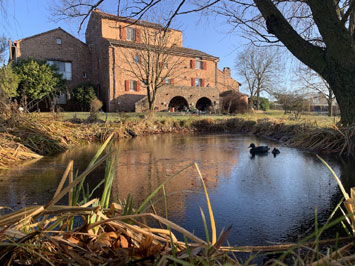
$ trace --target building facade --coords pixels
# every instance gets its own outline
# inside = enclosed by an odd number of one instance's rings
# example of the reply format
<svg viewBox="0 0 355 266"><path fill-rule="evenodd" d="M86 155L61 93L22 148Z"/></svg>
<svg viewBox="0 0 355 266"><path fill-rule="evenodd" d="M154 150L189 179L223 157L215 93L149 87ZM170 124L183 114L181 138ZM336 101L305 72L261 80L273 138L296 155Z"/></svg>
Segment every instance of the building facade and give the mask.
<svg viewBox="0 0 355 266"><path fill-rule="evenodd" d="M195 108L202 110L209 108L219 108L219 94L228 90L238 91L240 84L231 77L230 69L225 67L222 71L218 69L218 58L200 51L183 47L183 37L181 31L173 29L165 30L158 24L116 16L96 10L91 14L85 34L86 43L82 42L60 28L16 41L11 44L10 60L21 60L30 57L34 59L46 60L50 64L55 64L68 82L69 91L81 83L91 83L98 88L98 98L103 102L105 110L110 112L131 111L147 111L147 87L150 82L160 83L155 104L155 110L179 110ZM157 58L149 64L146 58L151 58L153 54L158 54ZM147 65L155 65L152 69L146 71ZM66 103L63 98L61 103Z"/></svg>

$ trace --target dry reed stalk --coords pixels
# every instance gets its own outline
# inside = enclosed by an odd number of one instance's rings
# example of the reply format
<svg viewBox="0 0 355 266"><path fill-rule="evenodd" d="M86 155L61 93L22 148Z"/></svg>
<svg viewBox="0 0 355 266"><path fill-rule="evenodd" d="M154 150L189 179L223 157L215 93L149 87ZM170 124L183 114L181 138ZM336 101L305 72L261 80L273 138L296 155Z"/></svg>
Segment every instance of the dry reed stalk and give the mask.
<svg viewBox="0 0 355 266"><path fill-rule="evenodd" d="M331 265L332 261L340 258L343 257L344 254L352 248L353 248L353 243L349 243L343 247L320 259L312 263L310 266L329 265Z"/></svg>

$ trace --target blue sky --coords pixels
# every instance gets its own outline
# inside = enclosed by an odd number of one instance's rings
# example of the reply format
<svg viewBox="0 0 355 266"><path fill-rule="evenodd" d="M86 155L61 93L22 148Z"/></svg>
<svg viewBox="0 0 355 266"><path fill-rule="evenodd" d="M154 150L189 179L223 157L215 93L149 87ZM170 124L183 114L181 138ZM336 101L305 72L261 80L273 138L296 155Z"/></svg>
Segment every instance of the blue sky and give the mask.
<svg viewBox="0 0 355 266"><path fill-rule="evenodd" d="M183 31L183 46L190 48L197 49L220 58L219 67L221 69L226 66L232 68L232 76L239 81L241 80L238 76L234 67L234 63L237 52L246 41L238 36L236 33L229 33L230 27L221 18L218 22L212 17L208 19L202 18L196 14L191 14L178 17L172 27ZM1 16L0 21L1 25L0 32L0 36L2 35L13 40L19 39L60 27L84 41L84 37L85 27L78 35L78 25L77 21L63 21L55 22L51 19L50 4L54 2L47 0L8 0L5 5L7 17ZM115 13L116 9L110 9L109 4L100 9L106 12Z"/></svg>

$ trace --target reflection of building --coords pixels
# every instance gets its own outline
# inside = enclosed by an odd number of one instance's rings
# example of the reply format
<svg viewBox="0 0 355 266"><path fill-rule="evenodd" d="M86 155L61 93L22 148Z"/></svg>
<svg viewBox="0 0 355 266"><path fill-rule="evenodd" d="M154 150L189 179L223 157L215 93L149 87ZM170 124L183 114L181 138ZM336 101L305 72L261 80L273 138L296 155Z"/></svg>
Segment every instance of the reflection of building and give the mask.
<svg viewBox="0 0 355 266"><path fill-rule="evenodd" d="M177 173L188 165L194 162L198 163L202 174L206 181L210 190L218 185L219 179L225 176L230 177L232 169L237 165L239 157L238 151L230 145L230 138L224 138L220 136L208 136L204 137L188 136L179 137L175 136L160 136L158 142L155 135L128 142L122 145L122 149L117 172L117 177L114 182L113 195L114 199L125 200L130 193L132 195L136 204L143 201L147 196L167 178L172 175ZM172 179L166 186L166 193L169 195L168 200L169 210L175 213L184 212L186 201L186 197L190 194L185 191L193 190L197 190L202 192L202 188L197 171L193 166ZM164 207L162 200L156 206L162 210ZM163 194L159 193L158 199Z"/></svg>
<svg viewBox="0 0 355 266"><path fill-rule="evenodd" d="M106 111L143 111L147 108L143 99L147 93L143 81L127 71L127 64L142 64L141 59L138 54L130 57L131 63L127 62L127 55L146 49L147 45L153 46L150 39L144 44L143 35L145 31L159 33L163 28L158 24L116 16L96 10L91 14L86 31L86 43L81 42L60 28L19 40L12 43L11 48L10 59L15 60L31 57L35 59L42 59L58 66L59 70L67 80L70 88L84 82L90 82L99 87L99 98L103 101ZM168 29L167 33L169 37L167 54L173 58L182 58L178 67L181 71L178 76L172 76L164 80L167 85L163 86L157 98L156 105L157 110L166 110L170 108L183 109L194 107L204 110L219 106L219 93L228 90L239 90L239 83L231 77L230 68L225 68L221 71L217 69L218 58L200 51L183 47L182 42L182 32L174 29ZM160 71L165 72L169 69L169 61L159 64ZM65 96L60 103L65 103Z"/></svg>

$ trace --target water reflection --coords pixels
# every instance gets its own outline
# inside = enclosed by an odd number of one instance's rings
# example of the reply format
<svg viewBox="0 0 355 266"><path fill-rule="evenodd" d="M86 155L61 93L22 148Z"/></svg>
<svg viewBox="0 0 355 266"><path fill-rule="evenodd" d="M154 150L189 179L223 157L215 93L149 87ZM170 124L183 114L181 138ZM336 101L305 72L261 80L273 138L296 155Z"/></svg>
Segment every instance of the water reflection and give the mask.
<svg viewBox="0 0 355 266"><path fill-rule="evenodd" d="M292 241L300 234L313 225L315 208L317 208L319 220L326 220L341 196L337 185L326 168L311 154L284 147L278 147L281 152L276 158L271 153L251 158L248 147L252 141L257 145L268 145L272 148L276 147L275 143L249 136L227 135L209 135L197 136L168 135L164 136L139 137L134 139L121 141L117 143L121 151L113 188L113 200L124 200L130 193L135 200L136 206L169 176L177 172L193 162L197 162L208 187L218 230L233 224L229 242L240 245L253 244L265 244L272 242ZM97 149L98 145L91 145L87 147L64 153L58 156L45 158L32 165L0 173L0 190L2 194L0 204L17 208L35 203L42 204L50 199L69 160L74 159L75 167L83 171ZM207 215L206 204L196 170L191 167L173 179L166 187L169 218L204 238L199 206L203 207ZM341 177L346 187L355 186L353 174L355 169L351 162L334 162L329 159L331 166ZM103 166L87 179L92 188L103 176ZM160 201L155 204L159 213L164 214L164 202Z"/></svg>

